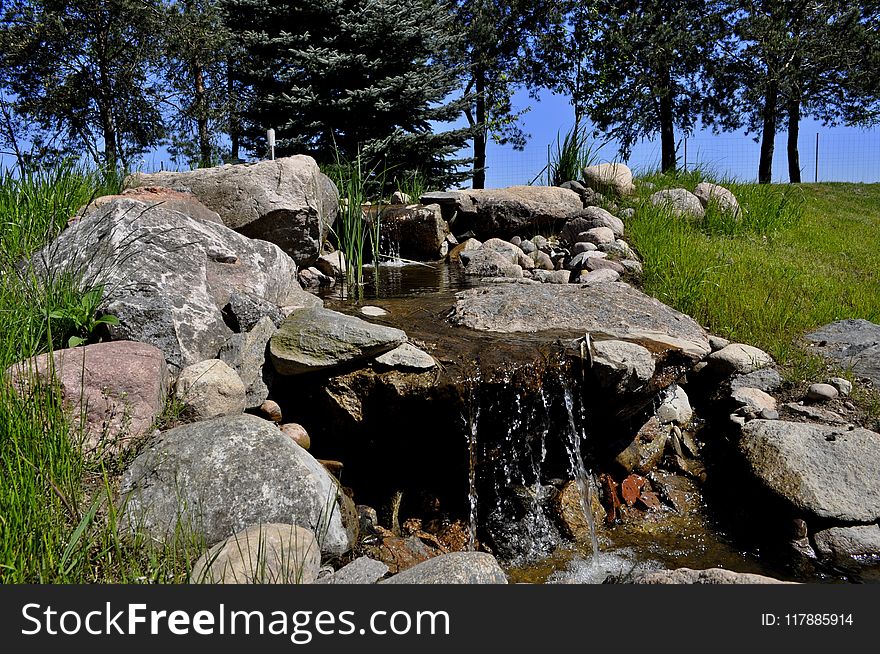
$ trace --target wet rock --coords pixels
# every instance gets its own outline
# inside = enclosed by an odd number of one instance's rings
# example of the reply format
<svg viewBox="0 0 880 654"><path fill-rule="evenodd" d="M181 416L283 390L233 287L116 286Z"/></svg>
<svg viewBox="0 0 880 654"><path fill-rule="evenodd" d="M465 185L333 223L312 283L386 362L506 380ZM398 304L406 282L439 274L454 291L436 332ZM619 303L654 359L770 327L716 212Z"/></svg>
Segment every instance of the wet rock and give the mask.
<svg viewBox="0 0 880 654"><path fill-rule="evenodd" d="M830 426L782 421L753 420L744 426L739 448L756 478L776 494L789 502L797 509L821 518L864 523L880 520L880 435L864 429L848 430Z"/></svg>
<svg viewBox="0 0 880 654"><path fill-rule="evenodd" d="M47 353L15 364L6 371L17 392L27 397L37 383L43 384L57 382L62 405L74 428L83 427L82 433L76 435L84 452L99 451L122 453L133 442L149 433L155 421L162 413L170 383L170 376L162 352L152 345L127 341L117 341L53 351L51 363Z"/></svg>
<svg viewBox="0 0 880 654"><path fill-rule="evenodd" d="M869 379L876 385L880 386L880 324L860 320L843 320L826 325L807 335L806 339L814 344L813 351L842 368L851 370L854 375Z"/></svg>
<svg viewBox="0 0 880 654"><path fill-rule="evenodd" d="M247 408L259 406L268 396L273 377L273 371L266 361L267 344L276 331L276 325L268 318L263 318L255 327L245 334L233 334L219 351L218 358L230 366L238 375L246 389L245 402Z"/></svg>
<svg viewBox="0 0 880 654"><path fill-rule="evenodd" d="M591 541L590 527L584 509L585 500L577 482L572 480L565 483L552 500L552 506L555 518L564 536L578 543L587 543ZM591 493L594 524L600 524L605 518L605 512L598 498L596 493Z"/></svg>
<svg viewBox="0 0 880 654"><path fill-rule="evenodd" d="M445 240L450 234L450 226L444 218L439 204L392 206L382 212L380 223L381 236L389 242L398 243L400 247L400 256L407 259L419 261L437 261L445 256L444 247L449 247Z"/></svg>
<svg viewBox="0 0 880 654"><path fill-rule="evenodd" d="M648 474L648 479L662 501L678 513L683 515L695 513L700 510L702 501L699 489L693 480L684 476L656 470Z"/></svg>
<svg viewBox="0 0 880 654"><path fill-rule="evenodd" d="M661 424L667 424L672 423L681 426L687 426L693 417L693 412L687 395L681 387L674 385L665 391L663 399L657 409L657 416Z"/></svg>
<svg viewBox="0 0 880 654"><path fill-rule="evenodd" d="M198 421L242 413L246 407L246 388L236 371L219 359L211 359L184 368L177 380L174 397L185 407L184 414L193 421Z"/></svg>
<svg viewBox="0 0 880 654"><path fill-rule="evenodd" d="M822 558L827 559L835 563L844 565L856 563L861 564L872 564L877 562L880 557L880 526L873 524L844 527L834 527L817 532L814 536L817 551Z"/></svg>
<svg viewBox="0 0 880 654"><path fill-rule="evenodd" d="M470 238L463 241L451 249L448 254L449 261L459 261L461 253L467 251L479 250L482 246L482 242L474 238Z"/></svg>
<svg viewBox="0 0 880 654"><path fill-rule="evenodd" d="M343 584L347 585L354 584L374 584L388 573L389 569L386 564L366 556L361 556L329 575L318 580L317 583L330 584Z"/></svg>
<svg viewBox="0 0 880 654"><path fill-rule="evenodd" d="M847 397L851 394L853 387L852 383L846 379L839 377L833 377L828 380L828 383L835 388L841 397Z"/></svg>
<svg viewBox="0 0 880 654"><path fill-rule="evenodd" d="M667 189L656 192L650 196L650 202L655 206L667 208L674 216L691 217L700 219L704 217L705 211L701 202L696 196L685 189L677 188L679 189Z"/></svg>
<svg viewBox="0 0 880 654"><path fill-rule="evenodd" d="M427 370L436 367L436 362L433 357L422 350L409 343L403 343L402 345L376 358L376 363L382 367L418 370Z"/></svg>
<svg viewBox="0 0 880 654"><path fill-rule="evenodd" d="M296 267L292 259L273 244L247 238L219 224L190 218L181 213L130 199L119 199L108 204L63 232L57 240L34 258L37 271L49 270L52 275L69 274L82 280L84 286L106 285L99 311L117 316L120 324L109 327L111 340L131 340L152 344L161 349L173 374L185 366L215 357L232 332L221 312L235 293L256 297L279 306L312 306L322 301L301 289L296 280Z"/></svg>
<svg viewBox="0 0 880 654"><path fill-rule="evenodd" d="M635 472L642 475L646 475L654 469L660 461L668 441L670 430L669 426L661 425L657 417L653 416L639 431L636 436L615 458L615 462L628 474Z"/></svg>
<svg viewBox="0 0 880 654"><path fill-rule="evenodd" d="M194 565L190 577L190 583L225 584L309 584L316 581L320 567L320 548L313 531L291 524L270 523L252 526L220 542L199 558Z"/></svg>
<svg viewBox="0 0 880 654"><path fill-rule="evenodd" d="M740 573L720 568L713 568L702 570L698 570L686 568L677 568L679 569L644 573L637 576L633 582L637 584L723 584L782 584L791 583L752 573Z"/></svg>
<svg viewBox="0 0 880 654"><path fill-rule="evenodd" d="M708 339L704 331L691 318L679 313L624 283L609 283L588 288L571 285L543 285L524 287L515 285L495 286L459 292L451 320L453 324L495 333L540 332L551 327L556 330L570 330L579 336L589 332L596 340L601 337L638 343L651 349L673 350L695 360L703 358L709 351Z"/></svg>
<svg viewBox="0 0 880 654"><path fill-rule="evenodd" d="M829 384L816 383L809 386L806 397L809 401L816 402L827 402L837 398L838 394L838 389Z"/></svg>
<svg viewBox="0 0 880 654"><path fill-rule="evenodd" d="M626 477L621 483L621 497L626 504L631 507L639 500L642 489L646 483L646 479L639 475L632 474Z"/></svg>
<svg viewBox="0 0 880 654"><path fill-rule="evenodd" d="M655 362L653 356L649 350L637 344L624 341L607 340L594 342L592 348L592 367L601 386L620 394L633 392L647 385L655 374Z"/></svg>
<svg viewBox="0 0 880 654"><path fill-rule="evenodd" d="M277 372L283 375L294 375L315 370L327 369L345 363L367 360L396 348L406 341L406 334L399 329L373 324L352 316L321 308L295 310L285 321L270 340L269 349L271 360Z"/></svg>
<svg viewBox="0 0 880 654"><path fill-rule="evenodd" d="M769 393L778 389L782 386L783 381L781 376L775 368L767 367L742 375L736 375L732 377L730 382L731 390L735 391L740 388L752 388Z"/></svg>
<svg viewBox="0 0 880 654"><path fill-rule="evenodd" d="M492 555L481 552L453 552L425 561L380 583L395 584L507 584L507 577Z"/></svg>
<svg viewBox="0 0 880 654"><path fill-rule="evenodd" d="M303 426L297 423L288 423L280 425L281 432L290 439L305 450L309 450L311 445L310 436Z"/></svg>
<svg viewBox="0 0 880 654"><path fill-rule="evenodd" d="M773 365L773 359L769 354L755 347L743 344L732 344L709 355L708 359L709 367L718 372L725 375L740 374L747 374Z"/></svg>
<svg viewBox="0 0 880 654"><path fill-rule="evenodd" d="M160 186L192 192L205 206L219 214L225 225L250 238L273 242L293 258L299 266L307 267L316 261L338 211L338 192L331 180L321 173L314 159L308 156L298 155L254 164L227 165L180 172L136 173L125 180L126 187Z"/></svg>
<svg viewBox="0 0 880 654"><path fill-rule="evenodd" d="M271 423L255 416L243 414L182 426L162 433L136 458L122 476L120 493L124 507L123 523L130 531L140 531L160 541L173 539L178 524L184 524L211 545L255 524L277 523L294 524L310 528L321 536L321 551L340 555L351 547L337 507L337 484L318 462Z"/></svg>
<svg viewBox="0 0 880 654"><path fill-rule="evenodd" d="M381 562L387 566L389 573L395 574L413 567L442 553L435 548L428 546L416 536L399 536L384 528L377 526L373 529L376 533L375 542L371 541L366 545L365 549L369 556Z"/></svg>
<svg viewBox="0 0 880 654"><path fill-rule="evenodd" d="M710 203L717 205L722 212L729 213L738 218L741 214L740 206L734 194L729 190L721 186L706 182L701 182L696 187L693 195L697 197L704 209L706 209Z"/></svg>
<svg viewBox="0 0 880 654"><path fill-rule="evenodd" d="M469 251L464 251L459 254L460 261L464 264L465 274L483 277L497 277L522 278L523 274L522 267L511 262L508 257L490 249L480 248L479 250Z"/></svg>
<svg viewBox="0 0 880 654"><path fill-rule="evenodd" d="M379 317L384 316L389 314L386 310L379 307L367 305L360 308L360 314L370 317Z"/></svg>
<svg viewBox="0 0 880 654"><path fill-rule="evenodd" d="M626 196L634 194L636 190L633 181L632 171L626 165L618 163L607 163L586 167L583 172L585 186L602 193L610 192L618 196Z"/></svg>

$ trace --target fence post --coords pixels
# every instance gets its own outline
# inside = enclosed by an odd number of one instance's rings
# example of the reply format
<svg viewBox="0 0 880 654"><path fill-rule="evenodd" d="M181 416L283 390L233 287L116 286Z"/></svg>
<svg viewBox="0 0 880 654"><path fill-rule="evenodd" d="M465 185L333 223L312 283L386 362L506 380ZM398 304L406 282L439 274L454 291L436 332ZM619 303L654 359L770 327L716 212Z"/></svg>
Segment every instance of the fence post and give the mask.
<svg viewBox="0 0 880 654"><path fill-rule="evenodd" d="M814 182L818 182L819 157L819 134L817 131L816 135L815 150L815 163Z"/></svg>

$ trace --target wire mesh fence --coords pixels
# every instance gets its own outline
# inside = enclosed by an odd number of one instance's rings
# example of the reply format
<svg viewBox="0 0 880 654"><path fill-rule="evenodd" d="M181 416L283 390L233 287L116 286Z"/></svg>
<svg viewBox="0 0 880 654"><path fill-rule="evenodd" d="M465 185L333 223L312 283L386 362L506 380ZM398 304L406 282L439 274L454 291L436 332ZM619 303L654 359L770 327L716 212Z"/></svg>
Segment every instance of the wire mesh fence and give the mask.
<svg viewBox="0 0 880 654"><path fill-rule="evenodd" d="M798 140L799 164L802 182L849 182L880 183L880 130L849 130L802 131ZM731 134L700 134L677 141L678 165L690 169L699 166L720 180L757 181L760 144L750 136ZM545 170L551 155L551 145L531 141L522 152L499 146L490 147L487 156L487 186L493 187L546 182ZM660 142L643 142L635 146L627 163L636 173L659 169L660 160ZM776 138L773 162L773 181L782 183L789 181L786 134L782 133ZM619 161L616 144L608 143L599 152L601 161Z"/></svg>

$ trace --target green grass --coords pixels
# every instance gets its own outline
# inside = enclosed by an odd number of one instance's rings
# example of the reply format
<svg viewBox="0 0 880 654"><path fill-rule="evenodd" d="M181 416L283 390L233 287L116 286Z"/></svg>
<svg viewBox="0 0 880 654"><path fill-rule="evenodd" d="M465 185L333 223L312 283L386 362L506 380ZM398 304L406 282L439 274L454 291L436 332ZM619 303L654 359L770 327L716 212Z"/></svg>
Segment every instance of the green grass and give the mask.
<svg viewBox="0 0 880 654"><path fill-rule="evenodd" d="M785 185L726 184L739 198L744 214L739 222L712 209L703 220L677 218L647 202L648 195L656 189L679 186L691 189L706 177L705 171L692 171L671 176L649 175L640 181L651 181L657 188L649 190L642 185L635 218L627 222L628 236L645 262L644 290L693 317L713 333L760 347L771 353L794 381L822 374L823 365L799 346L799 340L805 332L824 324L845 318L862 318L880 323L880 185L849 184Z"/></svg>
<svg viewBox="0 0 880 654"><path fill-rule="evenodd" d="M26 394L13 389L6 371L11 364L65 345L78 327L63 320L50 319L50 315L73 315L81 312L90 292L63 275L47 279L25 264L29 257L57 235L80 207L99 195L119 191L118 179L70 165L17 177L9 173L0 174L0 583L67 583L145 581L179 581L185 579L192 557L201 550L201 545L184 536L175 544L157 548L140 538L123 538L118 531L115 481L100 459L84 456L76 443L81 434L78 417L68 415L60 404L58 389L41 383Z"/></svg>

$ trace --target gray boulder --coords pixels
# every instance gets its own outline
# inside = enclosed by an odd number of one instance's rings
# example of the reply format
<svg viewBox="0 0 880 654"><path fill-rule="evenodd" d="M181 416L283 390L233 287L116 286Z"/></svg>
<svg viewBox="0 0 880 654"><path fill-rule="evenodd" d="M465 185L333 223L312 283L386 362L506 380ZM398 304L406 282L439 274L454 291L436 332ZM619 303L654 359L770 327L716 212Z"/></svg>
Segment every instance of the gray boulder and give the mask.
<svg viewBox="0 0 880 654"><path fill-rule="evenodd" d="M446 254L448 247L446 240L450 233L449 224L443 219L440 204L420 205L392 206L382 212L380 223L381 238L386 242L397 244L401 258L419 261L436 261L442 259Z"/></svg>
<svg viewBox="0 0 880 654"><path fill-rule="evenodd" d="M871 380L875 385L880 386L880 325L861 319L852 319L834 322L807 334L806 339L814 345L812 350L843 369L851 369L854 374Z"/></svg>
<svg viewBox="0 0 880 654"><path fill-rule="evenodd" d="M720 568L713 568L702 570L685 568L678 569L644 573L634 579L634 583L639 584L701 584L710 585L723 584L727 585L732 584L784 584L791 583L765 576L751 573L740 573Z"/></svg>
<svg viewBox="0 0 880 654"><path fill-rule="evenodd" d="M462 251L459 256L460 260L464 265L464 274L482 277L499 278L523 278L523 270L521 266L511 262L510 257L490 248L483 247L478 250ZM516 247L509 244L511 248Z"/></svg>
<svg viewBox="0 0 880 654"><path fill-rule="evenodd" d="M316 583L337 585L364 584L374 584L388 573L389 569L385 563L366 556L361 556L333 573L319 579Z"/></svg>
<svg viewBox="0 0 880 654"><path fill-rule="evenodd" d="M375 362L381 367L400 369L419 370L428 370L437 366L436 362L432 356L420 349L409 343L404 343L395 349L385 353L376 358Z"/></svg>
<svg viewBox="0 0 880 654"><path fill-rule="evenodd" d="M675 215L679 216L699 218L704 218L705 211L700 201L696 196L685 189L677 188L679 189L667 189L659 191L651 195L649 199L654 206L665 207Z"/></svg>
<svg viewBox="0 0 880 654"><path fill-rule="evenodd" d="M153 344L162 351L171 370L176 373L185 366L214 357L233 332L224 320L223 311L234 294L246 294L277 306L311 306L321 303L319 299L301 289L296 279L296 267L292 259L271 243L247 238L220 224L194 219L160 205L153 205L130 199L118 199L78 222L35 256L34 265L55 275L66 273L80 279L83 287L104 286L104 296L99 310L117 316L119 324L109 328L112 340L131 340Z"/></svg>
<svg viewBox="0 0 880 654"><path fill-rule="evenodd" d="M621 220L600 207L589 207L567 222L560 233L560 240L564 243L573 243L579 240L577 235L597 227L606 227L612 230L616 238L621 238L624 233L624 225Z"/></svg>
<svg viewBox="0 0 880 654"><path fill-rule="evenodd" d="M218 543L195 562L190 577L190 583L225 584L310 584L316 580L320 567L320 547L312 531L295 525L272 523L252 526Z"/></svg>
<svg viewBox="0 0 880 654"><path fill-rule="evenodd" d="M597 340L601 338L630 341L651 347L675 350L694 360L703 359L710 351L706 332L693 320L624 283L609 283L588 288L572 285L543 284L535 286L503 285L462 291L457 294L457 301L450 319L453 324L495 333L538 332L549 330L571 331L577 337L589 332Z"/></svg>
<svg viewBox="0 0 880 654"><path fill-rule="evenodd" d="M587 167L583 170L584 182L589 188L602 193L611 192L619 196L625 196L634 194L636 190L631 169L624 164L616 163L606 163Z"/></svg>
<svg viewBox="0 0 880 654"><path fill-rule="evenodd" d="M776 494L798 509L820 518L860 523L874 522L880 519L880 435L864 429L847 430L841 427L782 421L753 420L744 425L739 447L755 477Z"/></svg>
<svg viewBox="0 0 880 654"><path fill-rule="evenodd" d="M880 556L880 525L873 524L845 527L833 527L820 531L814 535L816 548L821 557L840 564L865 563L875 563Z"/></svg>
<svg viewBox="0 0 880 654"><path fill-rule="evenodd" d="M269 341L269 354L275 370L281 375L294 375L317 370L325 370L342 364L368 360L398 347L406 341L406 334L398 329L375 324L358 318L322 308L295 310L285 321Z"/></svg>
<svg viewBox="0 0 880 654"><path fill-rule="evenodd" d="M707 360L710 369L714 370L721 374L730 375L736 374L745 375L773 365L773 360L771 356L758 348L744 344L734 343L712 353Z"/></svg>
<svg viewBox="0 0 880 654"><path fill-rule="evenodd" d="M136 173L125 180L126 187L160 186L190 192L210 209L218 213L225 225L248 237L273 242L293 258L299 266L307 267L316 261L338 211L338 192L332 181L321 173L313 158L302 155L289 157L249 164L230 165L179 172Z"/></svg>
<svg viewBox="0 0 880 654"><path fill-rule="evenodd" d="M638 344L615 340L606 340L593 342L592 361L592 367L602 387L613 389L620 394L630 393L645 387L655 375L655 361L650 351Z"/></svg>
<svg viewBox="0 0 880 654"><path fill-rule="evenodd" d="M380 582L386 584L507 584L507 577L493 556L483 552L454 552L429 559Z"/></svg>
<svg viewBox="0 0 880 654"><path fill-rule="evenodd" d="M218 358L235 370L246 389L245 403L248 408L260 406L268 398L273 376L273 370L266 360L268 342L277 330L275 324L268 318L263 318L249 332L242 334L233 334L220 350Z"/></svg>
<svg viewBox="0 0 880 654"><path fill-rule="evenodd" d="M775 368L767 367L745 374L734 375L731 379L730 384L732 390L734 391L740 388L751 388L760 390L766 392L771 392L781 388L783 381L781 375Z"/></svg>
<svg viewBox="0 0 880 654"><path fill-rule="evenodd" d="M344 528L338 503L338 486L323 466L272 423L252 415L242 414L178 427L162 433L136 458L122 476L120 492L124 508L123 524L133 531L139 531L161 541L172 539L179 525L213 544L253 525L273 523L294 524L310 528L317 536L323 552L340 555L350 548L349 536Z"/></svg>

